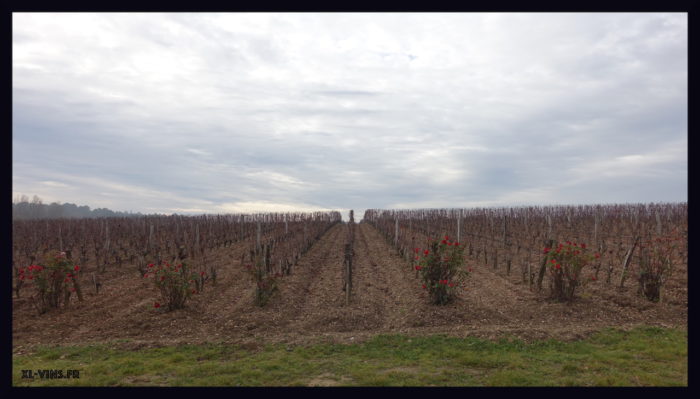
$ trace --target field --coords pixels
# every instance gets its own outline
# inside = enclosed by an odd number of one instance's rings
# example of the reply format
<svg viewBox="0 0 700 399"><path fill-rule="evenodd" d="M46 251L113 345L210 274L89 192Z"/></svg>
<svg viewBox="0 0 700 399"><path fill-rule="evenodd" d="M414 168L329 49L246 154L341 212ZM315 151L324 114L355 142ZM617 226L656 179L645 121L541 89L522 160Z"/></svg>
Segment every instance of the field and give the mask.
<svg viewBox="0 0 700 399"><path fill-rule="evenodd" d="M551 340L564 344L593 338L602 331L645 331L654 326L657 335L671 334L687 340L688 303L687 264L678 264L664 287L661 302L652 302L639 295L633 277L620 289L615 278L606 283L603 278L586 281L573 300L561 302L548 297L546 288L535 290L516 273L480 260L474 255L465 257L471 275L458 288L454 301L442 306L432 305L412 264L386 236L371 223L364 222L354 225L354 252L351 297L348 305L343 289L344 247L348 239L349 224L335 222L302 255L289 274L278 279L278 288L264 307L254 304L255 285L245 265L254 237L209 250L206 261L216 270L217 280L189 299L184 308L170 311L153 306L160 298L152 280L141 276L135 264L109 265L100 275L101 287L98 293L87 284L91 266L85 267L82 302L71 298L70 305L39 314L33 305L30 289L24 290L19 298L13 296L13 357L17 368L57 345L61 352L81 351L73 348L99 348L107 344L110 349L136 353L162 348L216 345L244 350L277 352L318 351L318 345L370 345L380 337L391 337L402 345L413 339L418 343L436 336L480 342L516 341L528 346ZM433 380L427 377L410 378L404 382L331 378L335 385L391 385L474 384L498 385L498 379ZM609 385L687 385L687 372L685 376L663 381L647 379L635 384L634 379L607 380ZM310 378L263 382L257 377L246 384L237 377L231 380L244 385L325 385ZM148 381L127 378L103 381L99 384L163 384L159 377ZM545 380L515 379L501 381L505 385L552 385ZM230 385L223 380L167 380L163 383ZM33 385L17 378L15 369L13 376L16 385ZM553 384L585 384L580 380L574 379ZM90 363L81 362L86 373L90 372ZM605 378L600 377L592 383L605 385ZM327 357L322 353L315 353L320 360Z"/></svg>

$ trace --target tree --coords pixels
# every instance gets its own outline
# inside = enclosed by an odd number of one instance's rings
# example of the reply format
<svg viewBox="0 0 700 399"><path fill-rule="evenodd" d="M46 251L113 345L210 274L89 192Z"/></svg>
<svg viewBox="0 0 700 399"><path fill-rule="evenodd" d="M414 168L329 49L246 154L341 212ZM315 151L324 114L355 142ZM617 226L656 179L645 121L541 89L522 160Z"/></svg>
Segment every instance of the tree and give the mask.
<svg viewBox="0 0 700 399"><path fill-rule="evenodd" d="M39 219L45 217L45 214L43 204L41 199L36 195L34 195L30 204L30 218L35 219Z"/></svg>
<svg viewBox="0 0 700 399"><path fill-rule="evenodd" d="M60 204L57 202L52 202L48 207L47 213L47 217L52 219L61 218L64 216L64 207Z"/></svg>

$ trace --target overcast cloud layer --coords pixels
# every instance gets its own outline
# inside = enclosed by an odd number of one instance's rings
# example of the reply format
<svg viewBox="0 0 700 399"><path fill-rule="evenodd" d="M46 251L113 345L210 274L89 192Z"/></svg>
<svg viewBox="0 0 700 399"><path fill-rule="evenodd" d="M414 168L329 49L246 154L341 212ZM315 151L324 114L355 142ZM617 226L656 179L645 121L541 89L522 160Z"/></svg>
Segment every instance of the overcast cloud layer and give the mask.
<svg viewBox="0 0 700 399"><path fill-rule="evenodd" d="M400 13L302 14L227 13L223 14L116 14L14 13L13 18L13 194L39 195L43 200L146 213L204 213L354 209L360 218L365 208L451 207L687 201L687 32L687 14L565 14Z"/></svg>

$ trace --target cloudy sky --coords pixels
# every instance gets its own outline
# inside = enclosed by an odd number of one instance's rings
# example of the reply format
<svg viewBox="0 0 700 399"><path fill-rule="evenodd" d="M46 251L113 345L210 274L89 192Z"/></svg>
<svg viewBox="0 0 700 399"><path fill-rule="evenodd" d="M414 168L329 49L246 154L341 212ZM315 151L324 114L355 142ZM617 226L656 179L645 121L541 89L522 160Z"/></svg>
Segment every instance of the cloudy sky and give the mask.
<svg viewBox="0 0 700 399"><path fill-rule="evenodd" d="M99 13L13 13L13 194L39 195L45 202L67 202L122 211L190 214L264 211L355 210L359 217L366 208L415 208L687 201L688 21L686 13L544 13L279 13Z"/></svg>

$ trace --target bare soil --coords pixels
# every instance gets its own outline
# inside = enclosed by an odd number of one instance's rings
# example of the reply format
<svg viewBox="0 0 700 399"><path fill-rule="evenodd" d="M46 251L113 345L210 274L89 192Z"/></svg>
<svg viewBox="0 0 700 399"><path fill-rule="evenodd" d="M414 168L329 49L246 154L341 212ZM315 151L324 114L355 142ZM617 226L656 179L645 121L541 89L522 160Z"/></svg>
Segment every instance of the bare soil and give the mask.
<svg viewBox="0 0 700 399"><path fill-rule="evenodd" d="M431 305L411 264L406 263L375 228L365 223L356 226L353 290L350 304L346 305L342 288L343 248L348 225L339 224L330 229L300 260L289 275L279 279L279 289L264 308L253 304L253 282L239 259L248 246L246 242L215 250L209 257L217 265L219 277L215 286L208 281L204 291L190 299L184 309L168 312L153 305L160 298L151 280L142 278L133 264L110 268L103 278L103 287L98 295L88 283L89 268L83 276L84 302L72 301L69 307L39 315L30 302L31 289L24 289L19 299L13 297L13 351L20 354L36 345L61 344L109 343L129 349L187 343L237 343L253 349L269 343L303 344L321 342L359 342L381 333L420 335L439 333L454 336L474 336L492 339L512 337L529 341L545 338L568 340L581 338L606 327L630 328L640 325L687 328L688 316L687 285L687 265L678 266L664 291L661 303L652 303L636 294L636 282L630 279L622 290L602 281L588 281L571 304L548 300L546 283L541 292L533 292L515 271L510 273L468 259L467 264L473 271L456 300L445 306Z"/></svg>

